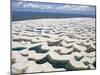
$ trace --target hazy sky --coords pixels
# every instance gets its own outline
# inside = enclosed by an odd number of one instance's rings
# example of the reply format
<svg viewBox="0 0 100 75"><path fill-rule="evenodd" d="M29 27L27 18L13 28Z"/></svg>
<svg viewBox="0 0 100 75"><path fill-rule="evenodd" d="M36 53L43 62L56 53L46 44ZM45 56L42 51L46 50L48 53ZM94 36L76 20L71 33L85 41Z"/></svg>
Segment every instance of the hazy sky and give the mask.
<svg viewBox="0 0 100 75"><path fill-rule="evenodd" d="M36 11L43 12L48 12L63 13L70 13L68 12L73 13L85 13L88 14L86 13L90 14L94 14L95 16L95 6L91 6L81 5L73 5L58 3L45 3L41 2L43 3L37 2L31 2L17 1L13 0L12 5L12 9L17 11L21 10L19 11L34 11L32 12Z"/></svg>

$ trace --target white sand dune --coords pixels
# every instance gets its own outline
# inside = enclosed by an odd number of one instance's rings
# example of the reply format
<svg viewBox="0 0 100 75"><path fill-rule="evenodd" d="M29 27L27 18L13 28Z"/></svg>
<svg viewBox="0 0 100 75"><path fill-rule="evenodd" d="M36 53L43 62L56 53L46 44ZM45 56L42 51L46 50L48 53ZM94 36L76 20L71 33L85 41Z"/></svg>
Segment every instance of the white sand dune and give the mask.
<svg viewBox="0 0 100 75"><path fill-rule="evenodd" d="M61 71L80 70L95 69L96 67L95 62L96 64L96 57L95 38L95 19L93 18L67 18L65 19L41 19L33 20L17 21L13 21L12 24L12 72L13 74L22 73L29 73L42 72Z"/></svg>

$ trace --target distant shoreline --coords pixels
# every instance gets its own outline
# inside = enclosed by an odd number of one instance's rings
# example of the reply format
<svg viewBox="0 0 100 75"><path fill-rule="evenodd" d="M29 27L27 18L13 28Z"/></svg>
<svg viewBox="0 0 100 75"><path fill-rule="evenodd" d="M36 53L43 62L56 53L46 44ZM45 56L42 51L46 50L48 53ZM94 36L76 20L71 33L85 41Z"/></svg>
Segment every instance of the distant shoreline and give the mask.
<svg viewBox="0 0 100 75"><path fill-rule="evenodd" d="M11 21L22 21L33 20L46 19L66 19L79 18L88 18L86 19L91 18L95 19L97 17L68 17L66 18L39 18L33 19L35 18L31 19L20 19L18 20L19 19L15 20L12 19Z"/></svg>

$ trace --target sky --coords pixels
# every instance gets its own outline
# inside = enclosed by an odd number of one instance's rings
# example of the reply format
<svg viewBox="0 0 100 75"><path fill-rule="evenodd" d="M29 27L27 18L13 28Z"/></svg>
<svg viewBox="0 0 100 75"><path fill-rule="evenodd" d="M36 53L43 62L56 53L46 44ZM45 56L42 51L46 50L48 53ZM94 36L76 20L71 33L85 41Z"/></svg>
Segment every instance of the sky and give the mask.
<svg viewBox="0 0 100 75"><path fill-rule="evenodd" d="M86 14L84 13L88 14L86 13L93 14L95 15L95 8L96 10L95 6L81 5L73 5L69 4L57 3L52 3L38 2L31 2L19 1L13 0L12 3L12 10L15 11L31 11L36 12L34 11L43 12L48 12L63 13L82 13Z"/></svg>

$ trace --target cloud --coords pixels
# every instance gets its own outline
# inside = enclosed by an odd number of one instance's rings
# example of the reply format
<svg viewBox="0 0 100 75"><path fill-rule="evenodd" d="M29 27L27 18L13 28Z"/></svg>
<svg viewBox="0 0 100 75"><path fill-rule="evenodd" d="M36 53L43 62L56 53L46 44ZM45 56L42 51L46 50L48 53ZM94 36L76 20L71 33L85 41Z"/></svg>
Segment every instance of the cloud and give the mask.
<svg viewBox="0 0 100 75"><path fill-rule="evenodd" d="M45 10L46 12L46 10L50 11L63 12L69 12L67 11L71 12L75 12L73 11L78 12L91 12L92 13L93 12L94 14L95 8L96 7L82 5L74 5L62 4L58 4L46 3L32 2L31 2L18 1L14 3L14 6L17 8L22 9L35 10Z"/></svg>
<svg viewBox="0 0 100 75"><path fill-rule="evenodd" d="M72 10L79 11L88 10L89 8L89 6L85 6L73 5L66 5L58 7L55 9L60 10L66 10L64 11L68 10Z"/></svg>
<svg viewBox="0 0 100 75"><path fill-rule="evenodd" d="M30 3L24 2L17 2L16 5L16 7L24 8L35 9L45 10L46 9L52 9L53 7L53 6L45 4L39 4L41 3L37 4L39 3L32 3L28 2Z"/></svg>
<svg viewBox="0 0 100 75"><path fill-rule="evenodd" d="M19 6L23 4L23 2L17 2L16 5Z"/></svg>
<svg viewBox="0 0 100 75"><path fill-rule="evenodd" d="M60 10L70 9L72 7L68 5L63 5L65 6L60 6L55 9Z"/></svg>
<svg viewBox="0 0 100 75"><path fill-rule="evenodd" d="M40 5L36 4L29 3L27 4L23 4L23 7L26 8L40 8Z"/></svg>

